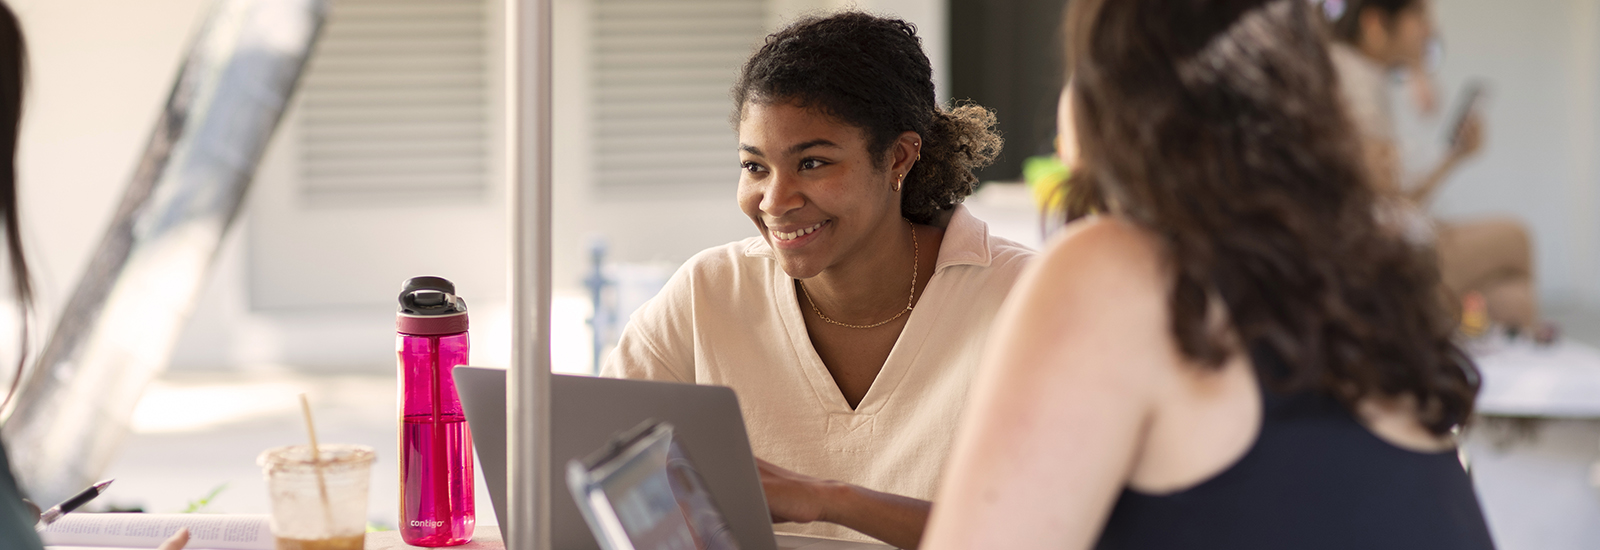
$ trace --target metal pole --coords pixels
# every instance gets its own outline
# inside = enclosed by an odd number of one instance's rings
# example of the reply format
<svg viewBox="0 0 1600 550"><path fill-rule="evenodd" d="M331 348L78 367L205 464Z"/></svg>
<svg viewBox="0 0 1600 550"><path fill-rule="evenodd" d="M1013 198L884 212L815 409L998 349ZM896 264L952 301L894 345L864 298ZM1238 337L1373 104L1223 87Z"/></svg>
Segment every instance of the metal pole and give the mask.
<svg viewBox="0 0 1600 550"><path fill-rule="evenodd" d="M507 448L508 518L500 518L506 526L507 549L550 550L550 518L551 487L549 447L549 418L551 259L551 202L552 198L551 157L551 0L507 0L507 73L509 122L507 157L509 199L512 235L511 288L513 347L507 386Z"/></svg>

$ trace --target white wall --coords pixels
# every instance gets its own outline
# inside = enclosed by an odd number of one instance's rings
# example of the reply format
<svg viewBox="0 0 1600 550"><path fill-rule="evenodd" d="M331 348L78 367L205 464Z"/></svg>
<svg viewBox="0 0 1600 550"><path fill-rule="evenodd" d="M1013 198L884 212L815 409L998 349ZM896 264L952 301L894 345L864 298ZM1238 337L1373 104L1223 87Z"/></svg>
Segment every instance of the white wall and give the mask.
<svg viewBox="0 0 1600 550"><path fill-rule="evenodd" d="M212 2L207 0L7 0L21 20L30 48L30 80L19 155L20 187L25 237L39 288L40 333L47 335L104 233L168 93L187 43ZM320 311L264 312L252 310L249 292L253 273L248 252L250 217L263 198L281 196L294 186L293 148L282 131L269 148L242 217L225 243L192 320L182 335L173 360L176 367L202 368L296 362L316 366L385 366L392 363L392 308L328 308ZM504 299L504 276L499 269L491 278L488 303L474 303L480 322L491 324L505 316L493 304ZM476 245L491 254L503 254L503 231L491 230ZM504 212L497 195L488 210L493 222ZM398 278L375 294L393 296ZM380 239L367 239L366 246L389 246ZM292 108L282 128L294 128ZM499 348L492 337L478 341Z"/></svg>
<svg viewBox="0 0 1600 550"><path fill-rule="evenodd" d="M949 43L948 2L943 0L769 0L769 30L775 30L800 15L821 11L844 9L858 9L881 15L899 17L915 25L934 70L934 80L939 101L948 100Z"/></svg>
<svg viewBox="0 0 1600 550"><path fill-rule="evenodd" d="M30 48L30 80L19 157L20 188L25 237L39 289L40 338L47 335L104 233L168 93L187 43L212 2L207 0L7 0L21 20ZM262 195L293 184L292 151L281 133L268 150L244 212L222 250L190 324L182 335L173 360L176 367L207 368L302 361L315 366L385 365L392 361L392 310L363 311L340 308L308 312L258 312L251 309L248 286L252 276L247 245L252 206ZM496 282L493 290L503 302L503 284ZM499 317L490 303L485 320ZM285 127L292 127L293 112L286 116Z"/></svg>
<svg viewBox="0 0 1600 550"><path fill-rule="evenodd" d="M19 152L19 194L25 237L40 293L39 309L45 330L53 327L54 316L72 290L105 229L139 158L179 63L179 57L201 15L204 0L7 0L21 21L30 51L30 74Z"/></svg>
<svg viewBox="0 0 1600 550"><path fill-rule="evenodd" d="M487 34L481 77L488 102L482 119L487 148L482 196L436 201L374 196L368 200L317 204L307 199L304 175L306 148L303 102L312 96L304 93L291 105L258 170L247 205L248 219L238 228L242 234L220 258L218 273L180 344L173 366L183 368L276 365L329 369L393 369L395 297L403 280L418 275L440 275L453 281L472 307L474 364L502 367L508 359L508 318L503 314L507 291L505 197L500 156L503 112L500 51L501 1L484 0L481 30ZM335 4L324 37L339 41L338 32L362 28L360 22L336 19L358 13ZM302 90L315 90L315 78L335 78L337 65L321 65L313 58Z"/></svg>
<svg viewBox="0 0 1600 550"><path fill-rule="evenodd" d="M1491 83L1491 99L1486 112L1487 144L1482 156L1463 167L1441 192L1435 211L1446 218L1509 214L1526 221L1535 237L1539 283L1547 305L1600 307L1600 173L1593 158L1600 150L1598 107L1600 102L1600 8L1591 0L1524 0L1513 2L1482 0L1435 0L1434 7L1446 50L1440 75L1441 91L1446 93L1439 118L1447 118L1462 84L1469 78L1485 78ZM1436 125L1424 139L1436 149L1440 130Z"/></svg>

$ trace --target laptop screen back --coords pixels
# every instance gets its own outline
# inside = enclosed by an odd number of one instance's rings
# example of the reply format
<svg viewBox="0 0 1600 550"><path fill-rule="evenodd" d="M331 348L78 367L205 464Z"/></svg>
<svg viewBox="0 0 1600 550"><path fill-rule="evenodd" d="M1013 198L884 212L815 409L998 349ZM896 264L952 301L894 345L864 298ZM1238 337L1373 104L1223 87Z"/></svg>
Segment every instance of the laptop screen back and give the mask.
<svg viewBox="0 0 1600 550"><path fill-rule="evenodd" d="M569 491L560 488L569 460L583 457L606 443L615 433L633 428L648 418L673 424L675 437L694 458L710 493L715 496L735 539L743 550L777 550L777 544L737 400L732 390L722 387L557 375L550 376L551 397L550 480L557 485L550 496L551 537L554 550L596 550L600 549ZM473 438L496 515L506 518L505 369L460 366L453 372L472 432Z"/></svg>

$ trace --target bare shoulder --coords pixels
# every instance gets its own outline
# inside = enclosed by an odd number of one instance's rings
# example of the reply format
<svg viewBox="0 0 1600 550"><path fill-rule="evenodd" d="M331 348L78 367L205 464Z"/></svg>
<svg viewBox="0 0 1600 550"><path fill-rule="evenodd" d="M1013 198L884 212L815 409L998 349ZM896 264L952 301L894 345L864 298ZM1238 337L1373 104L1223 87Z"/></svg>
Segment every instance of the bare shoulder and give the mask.
<svg viewBox="0 0 1600 550"><path fill-rule="evenodd" d="M1102 260L1091 263L1095 266L1129 268L1159 262L1160 246L1155 236L1148 231L1127 220L1113 216L1096 216L1071 223L1047 243L1041 253L1042 263L1068 262L1078 264L1091 264L1086 259Z"/></svg>
<svg viewBox="0 0 1600 550"><path fill-rule="evenodd" d="M1161 246L1156 237L1133 223L1113 216L1097 216L1071 224L1045 246L1025 277L1023 287L1041 295L1070 300L1089 300L1087 305L1115 302L1132 305L1128 300L1152 299L1164 304L1169 278L1163 266Z"/></svg>
<svg viewBox="0 0 1600 550"><path fill-rule="evenodd" d="M1108 369L1148 380L1150 368L1169 362L1172 348L1168 334L1167 280L1158 242L1151 234L1131 223L1111 217L1100 217L1076 222L1051 241L1031 263L1009 297L998 330L1009 335L1005 341L1013 348L995 352L1003 356L1016 356L1018 368L1029 370L1052 365L1095 370Z"/></svg>

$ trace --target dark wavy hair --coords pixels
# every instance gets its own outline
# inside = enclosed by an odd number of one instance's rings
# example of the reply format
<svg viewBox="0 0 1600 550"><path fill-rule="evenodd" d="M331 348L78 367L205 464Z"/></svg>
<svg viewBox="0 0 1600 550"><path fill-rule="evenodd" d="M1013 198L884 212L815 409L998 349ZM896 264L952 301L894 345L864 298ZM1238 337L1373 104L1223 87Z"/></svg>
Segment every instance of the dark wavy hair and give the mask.
<svg viewBox="0 0 1600 550"><path fill-rule="evenodd" d="M1361 38L1362 31L1359 14L1370 9L1376 9L1390 25L1399 13L1417 6L1420 0L1321 0L1333 37L1345 43L1356 44Z"/></svg>
<svg viewBox="0 0 1600 550"><path fill-rule="evenodd" d="M899 135L909 130L922 136L921 159L904 178L901 214L915 223L930 224L972 193L978 181L972 170L988 165L997 155L1003 142L993 128L996 119L988 109L969 103L943 110L936 102L931 66L911 23L849 10L827 16L806 17L770 35L744 65L732 90L735 107L731 122L737 127L748 104L792 103L815 110L863 130L878 169L885 166L888 150Z"/></svg>
<svg viewBox="0 0 1600 550"><path fill-rule="evenodd" d="M1067 12L1067 64L1080 160L1069 181L1068 220L1096 211L1114 211L1159 237L1174 278L1169 297L1172 333L1184 356L1214 368L1242 348L1275 352L1287 366L1287 372L1259 374L1276 391L1320 391L1351 405L1365 396L1415 396L1422 425L1442 435L1469 418L1478 387L1476 368L1452 340L1455 322L1439 299L1437 270L1432 261L1375 218L1376 197L1363 170L1359 144L1339 98L1322 26L1306 0L1073 0ZM1214 302L1226 307L1227 331L1207 322Z"/></svg>
<svg viewBox="0 0 1600 550"><path fill-rule="evenodd" d="M4 227L6 250L10 271L10 285L19 310L19 352L12 384L5 396L5 402L9 402L19 386L28 357L30 320L29 315L33 308L33 293L29 269L22 248L18 216L16 156L24 93L26 68L26 48L19 22L9 7L0 1L0 222Z"/></svg>

